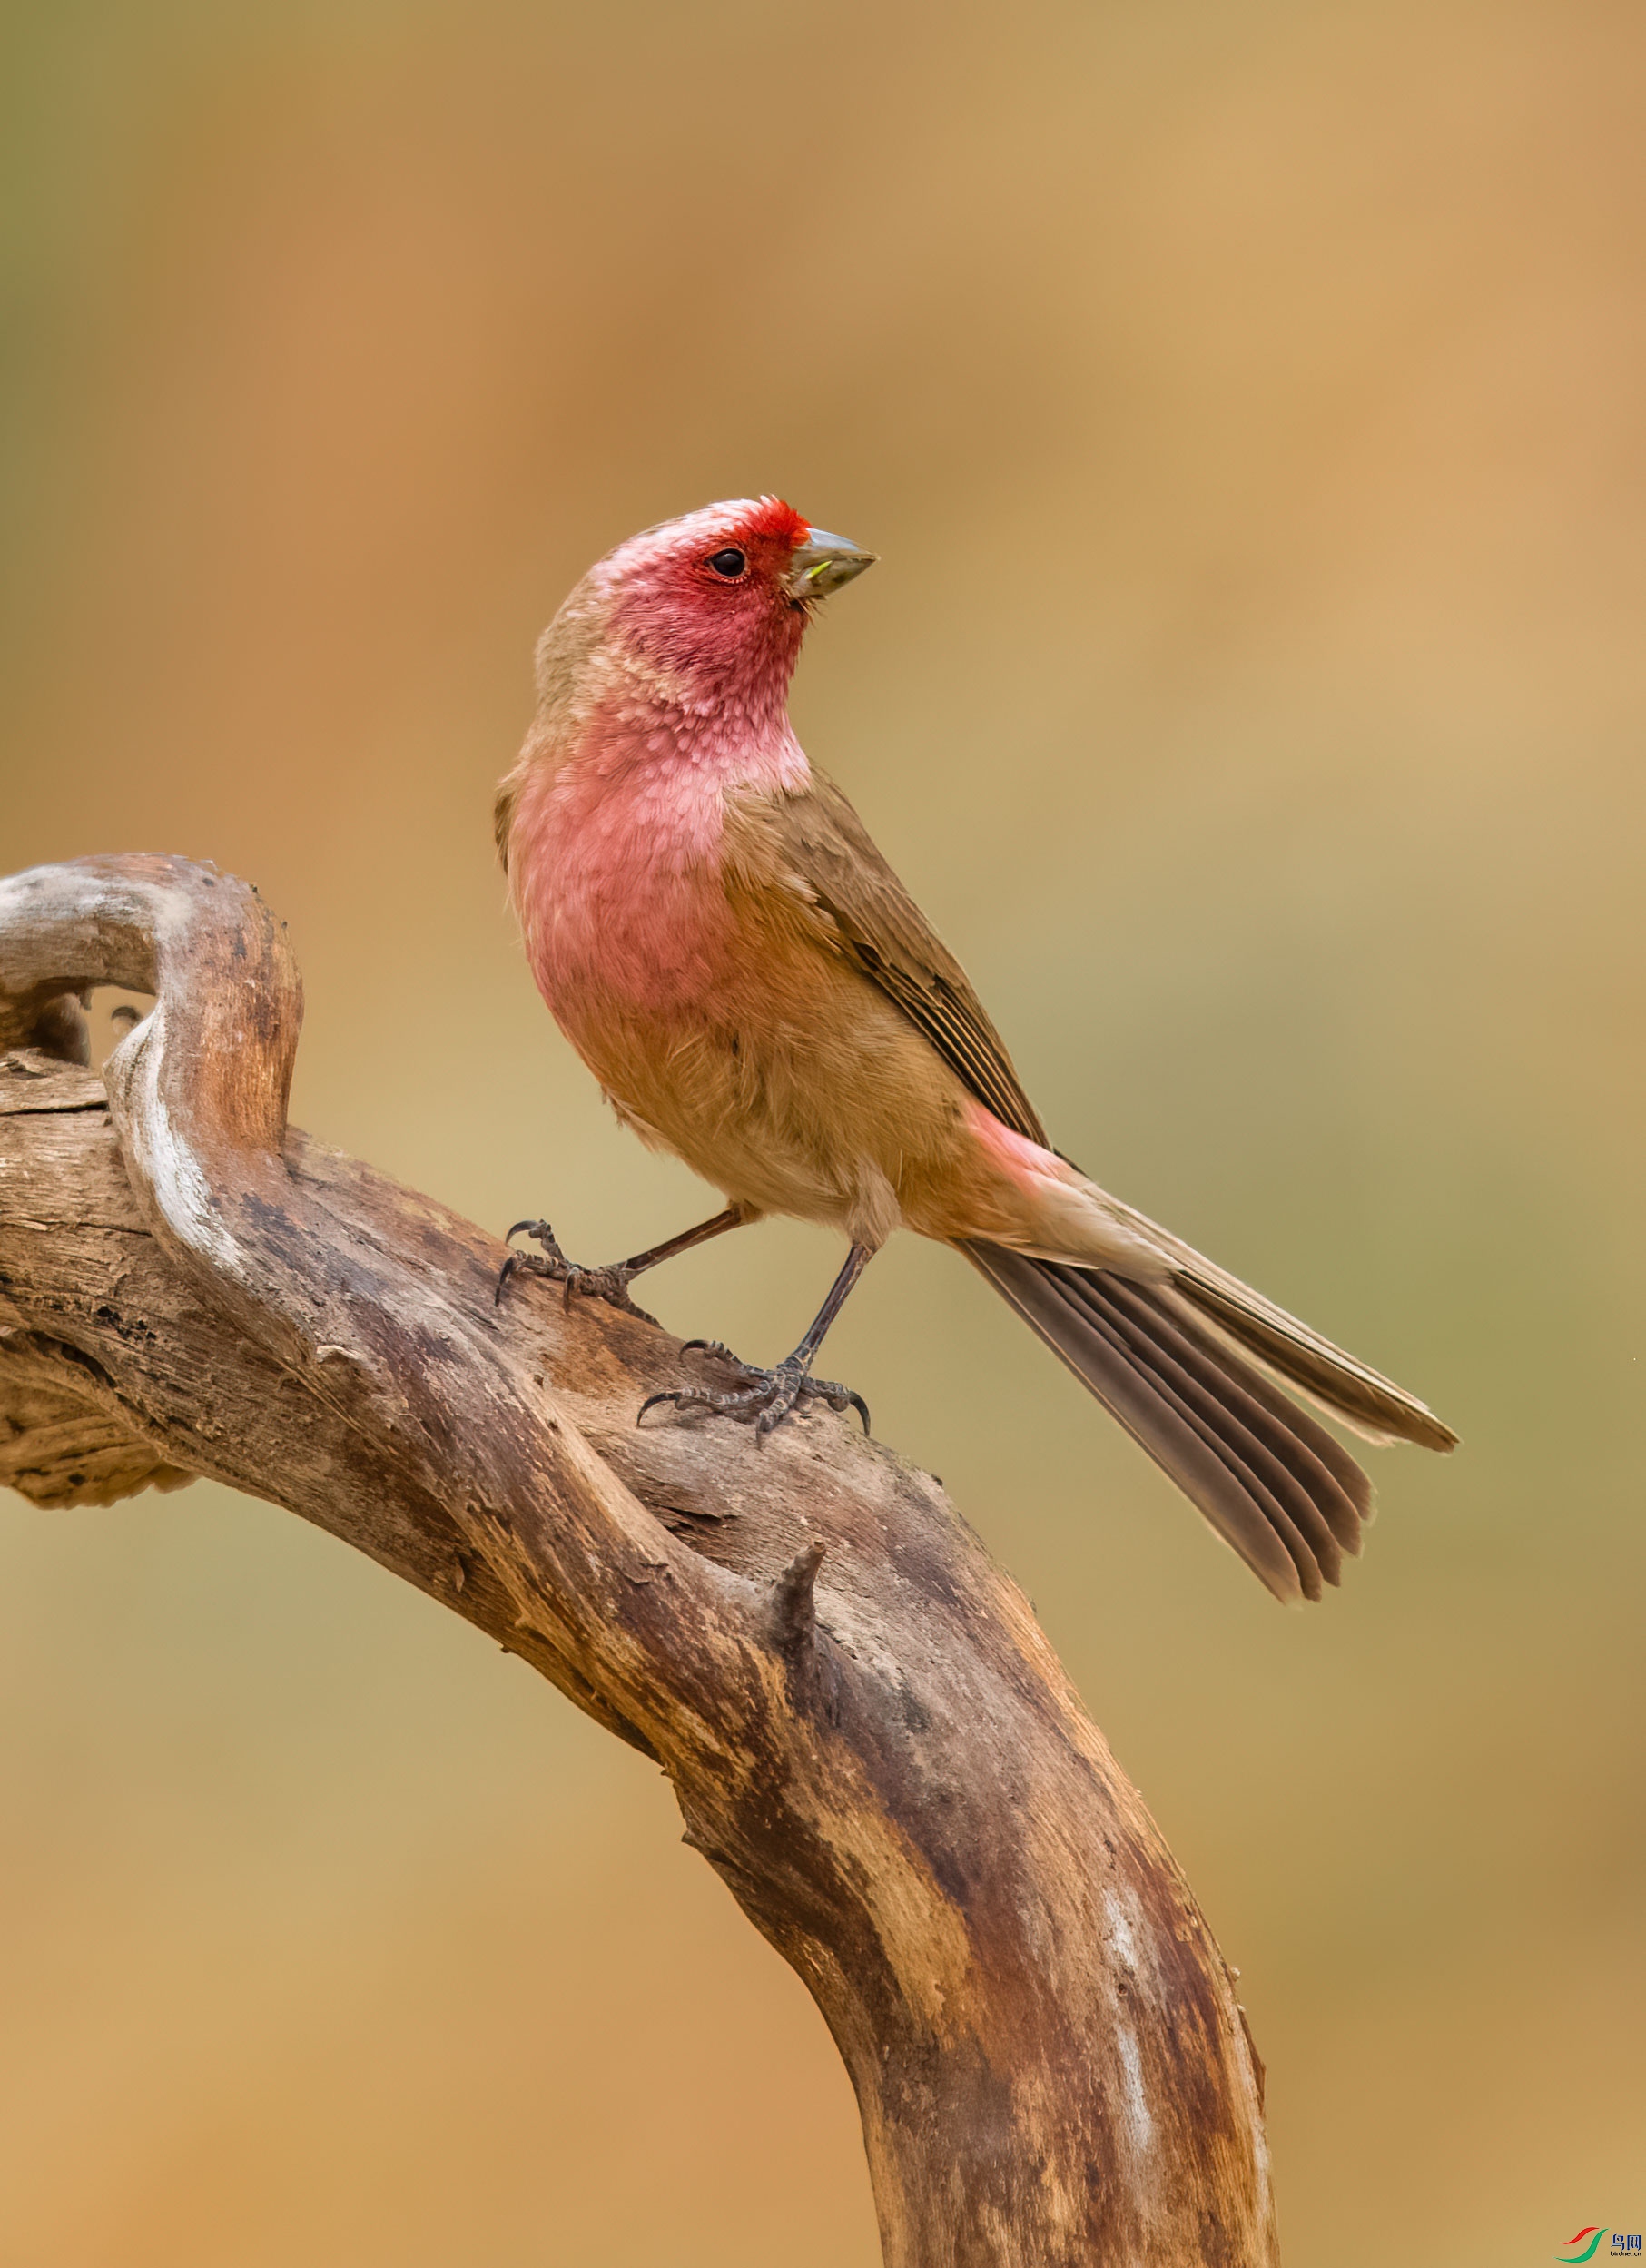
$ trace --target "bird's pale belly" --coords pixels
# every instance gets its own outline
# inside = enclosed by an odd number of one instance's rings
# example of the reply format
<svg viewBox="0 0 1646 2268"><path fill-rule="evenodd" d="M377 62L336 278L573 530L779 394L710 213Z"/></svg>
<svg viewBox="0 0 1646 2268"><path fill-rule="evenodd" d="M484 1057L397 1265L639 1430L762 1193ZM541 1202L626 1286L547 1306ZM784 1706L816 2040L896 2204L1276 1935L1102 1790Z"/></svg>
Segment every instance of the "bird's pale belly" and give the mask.
<svg viewBox="0 0 1646 2268"><path fill-rule="evenodd" d="M693 1009L634 999L586 998L578 986L562 987L548 1005L623 1119L649 1145L675 1154L712 1186L753 1212L781 1214L835 1226L855 1241L877 1247L900 1225L931 1236L996 1235L1016 1241L1022 1232L1020 1195L985 1159L970 1129L971 1100L958 1080L903 1015L849 964L812 951L791 958L767 942L762 982L724 983Z"/></svg>
<svg viewBox="0 0 1646 2268"><path fill-rule="evenodd" d="M774 900L734 902L690 873L608 876L588 842L555 843L521 897L528 952L546 1003L625 1121L650 1145L671 1152L742 1207L835 1225L856 1241L877 1247L900 1225L941 1238L987 1235L1015 1244L1027 1233L1022 1192L975 1139L971 1099L955 1073L878 987L791 921Z"/></svg>
<svg viewBox="0 0 1646 2268"><path fill-rule="evenodd" d="M770 985L730 989L691 1010L607 1000L591 1015L572 1001L551 1001L558 1021L622 1118L646 1142L672 1152L728 1197L754 1211L784 1214L838 1226L858 1241L877 1245L905 1220L906 1203L956 1150L967 1148L963 1090L905 1019L853 971L813 956L803 998L774 970Z"/></svg>

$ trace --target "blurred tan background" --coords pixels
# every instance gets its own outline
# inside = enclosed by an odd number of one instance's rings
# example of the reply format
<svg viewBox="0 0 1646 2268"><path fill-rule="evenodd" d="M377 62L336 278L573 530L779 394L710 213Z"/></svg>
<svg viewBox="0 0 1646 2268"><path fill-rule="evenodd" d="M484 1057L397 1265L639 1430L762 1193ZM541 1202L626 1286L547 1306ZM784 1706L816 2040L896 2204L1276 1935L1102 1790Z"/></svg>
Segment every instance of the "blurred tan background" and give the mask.
<svg viewBox="0 0 1646 2268"><path fill-rule="evenodd" d="M687 1176L619 1134L536 1001L501 905L488 799L527 718L532 637L582 567L633 528L719 496L773 488L884 555L813 635L796 717L981 985L1060 1139L1102 1178L1430 1398L1466 1437L1451 1464L1386 1452L1369 1554L1320 1610L1280 1612L963 1267L911 1240L881 1260L831 1342L884 1435L931 1465L1020 1581L1182 1859L1243 1985L1267 2064L1283 2235L1296 2267L1542 2262L1581 2224L1646 2224L1646 1795L1641 1321L1646 669L1646 22L1631 0L819 6L34 0L6 12L0 64L6 294L0 865L114 848L185 851L248 874L292 925L310 990L296 1116L493 1227L541 1209L588 1259L631 1250L706 1209ZM659 1778L466 1628L285 1515L206 1488L95 1514L0 1504L0 2257L12 2268L870 2267L873 2225L849 2091L810 2001L686 1850ZM777 1225L682 1262L656 1283L665 1318L771 1359L793 1344L837 1261L827 1238Z"/></svg>

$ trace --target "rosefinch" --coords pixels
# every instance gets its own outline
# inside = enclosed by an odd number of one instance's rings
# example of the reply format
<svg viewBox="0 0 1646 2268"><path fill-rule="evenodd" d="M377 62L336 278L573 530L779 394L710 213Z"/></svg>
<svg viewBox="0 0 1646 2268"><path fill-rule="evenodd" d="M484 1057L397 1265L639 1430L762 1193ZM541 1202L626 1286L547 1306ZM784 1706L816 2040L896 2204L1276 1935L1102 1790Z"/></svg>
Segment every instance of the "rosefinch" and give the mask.
<svg viewBox="0 0 1646 2268"><path fill-rule="evenodd" d="M548 1007L626 1122L649 1145L674 1152L727 1197L725 1211L615 1268L580 1269L566 1260L546 1223L523 1223L544 1248L509 1263L629 1306L628 1281L668 1256L771 1212L835 1225L851 1243L844 1268L795 1353L769 1371L738 1364L744 1385L651 1397L755 1422L763 1435L805 1399L865 1410L857 1395L810 1372L823 1336L873 1252L901 1226L952 1245L978 1267L1174 1480L1276 1595L1318 1597L1358 1544L1372 1495L1365 1474L1331 1435L1270 1383L1272 1372L1372 1440L1404 1439L1446 1451L1456 1438L1426 1407L1100 1188L1055 1151L964 971L931 931L838 788L809 762L790 727L786 692L809 617L823 597L872 565L872 557L770 498L719 504L629 539L588 572L561 607L537 648L538 706L518 761L498 794L497 836L532 969Z"/></svg>

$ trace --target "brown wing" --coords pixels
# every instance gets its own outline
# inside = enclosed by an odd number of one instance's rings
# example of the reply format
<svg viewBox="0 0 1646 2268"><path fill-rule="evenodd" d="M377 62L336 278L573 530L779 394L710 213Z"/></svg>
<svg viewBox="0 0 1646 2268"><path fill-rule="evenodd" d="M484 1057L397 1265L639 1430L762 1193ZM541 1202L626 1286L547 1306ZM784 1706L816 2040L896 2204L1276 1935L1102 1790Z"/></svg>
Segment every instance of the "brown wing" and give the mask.
<svg viewBox="0 0 1646 2268"><path fill-rule="evenodd" d="M1030 1140L1045 1145L1047 1135L1015 1072L1006 1048L957 961L941 942L876 846L843 793L815 769L810 789L799 794L738 799L732 827L751 851L758 844L769 881L792 892L828 931L828 939L915 1023L978 1099L1001 1121Z"/></svg>
<svg viewBox="0 0 1646 2268"><path fill-rule="evenodd" d="M1457 1438L1425 1406L1142 1216L1094 1190L1094 1196L1168 1263L1169 1286L1113 1290L1126 1280L1113 1270L1060 1266L984 1244L962 1247L1256 1566L1255 1545L1237 1535L1198 1464L1202 1449L1177 1439L1120 1394L1118 1370L1159 1364L1138 1333L1166 1345L1178 1381L1226 1336L1371 1439L1402 1438L1445 1451ZM998 1119L1030 1139L1050 1147L1001 1041L961 969L931 931L839 789L815 772L811 791L798 796L738 798L729 814L728 843L752 887L781 891L820 942L851 961L912 1021L971 1090ZM1226 1350L1216 1356L1239 1385L1244 1443L1258 1425L1251 1405L1285 1416L1304 1450L1275 1450L1280 1459L1304 1457L1305 1476L1316 1485L1342 1548L1357 1549L1358 1520L1370 1502L1364 1477L1345 1454ZM1066 1280L1080 1310L1078 1330L1044 1288L1039 1278ZM1346 1509L1327 1482L1348 1490ZM1285 1478L1270 1472L1271 1495Z"/></svg>

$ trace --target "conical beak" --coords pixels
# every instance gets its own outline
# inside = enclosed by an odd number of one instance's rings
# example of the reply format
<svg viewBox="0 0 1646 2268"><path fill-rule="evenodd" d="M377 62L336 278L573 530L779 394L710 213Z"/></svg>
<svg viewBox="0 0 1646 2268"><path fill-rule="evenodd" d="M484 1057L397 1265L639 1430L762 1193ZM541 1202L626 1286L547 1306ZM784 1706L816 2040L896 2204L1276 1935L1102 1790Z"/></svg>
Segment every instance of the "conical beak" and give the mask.
<svg viewBox="0 0 1646 2268"><path fill-rule="evenodd" d="M875 556L862 550L843 537L812 528L805 542L793 551L784 586L791 598L800 601L824 597L845 585L875 562Z"/></svg>

